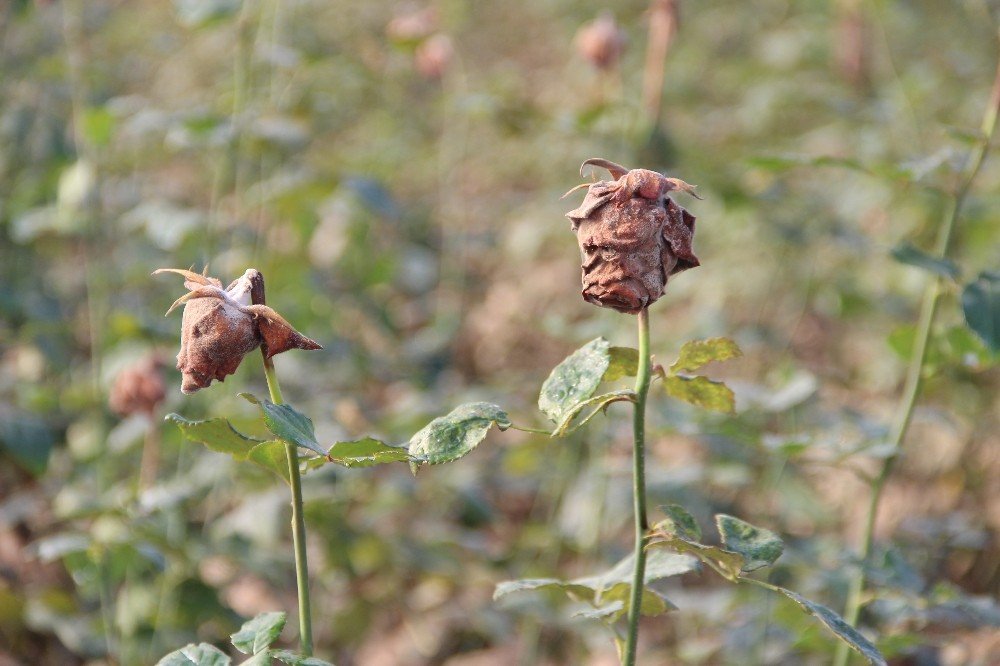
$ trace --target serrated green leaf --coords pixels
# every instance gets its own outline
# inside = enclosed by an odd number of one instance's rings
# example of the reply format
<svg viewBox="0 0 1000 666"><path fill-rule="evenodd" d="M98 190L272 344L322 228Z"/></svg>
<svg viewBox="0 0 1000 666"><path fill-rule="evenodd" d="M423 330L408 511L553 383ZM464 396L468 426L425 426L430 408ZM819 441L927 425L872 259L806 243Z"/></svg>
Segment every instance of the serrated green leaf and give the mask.
<svg viewBox="0 0 1000 666"><path fill-rule="evenodd" d="M739 347L733 340L723 337L718 337L686 342L681 348L678 359L670 366L670 374L689 373L694 371L713 361L721 361L739 357L743 354Z"/></svg>
<svg viewBox="0 0 1000 666"><path fill-rule="evenodd" d="M352 441L338 442L332 445L328 451L328 457L332 462L349 468L358 467L365 467L394 462L404 462L409 460L409 454L405 448L391 446L379 440L369 437Z"/></svg>
<svg viewBox="0 0 1000 666"><path fill-rule="evenodd" d="M635 401L635 392L630 390L621 390L592 397L573 406L566 411L562 420L553 431L551 436L560 437L586 424L598 413L614 402ZM580 413L588 407L593 407L592 412L583 419L576 427L571 429L571 425Z"/></svg>
<svg viewBox="0 0 1000 666"><path fill-rule="evenodd" d="M315 657L305 657L288 650L270 650L270 656L289 666L334 666L332 663Z"/></svg>
<svg viewBox="0 0 1000 666"><path fill-rule="evenodd" d="M237 649L245 654L256 654L268 648L279 636L286 622L286 612L265 612L244 623L238 631L231 635L231 642Z"/></svg>
<svg viewBox="0 0 1000 666"><path fill-rule="evenodd" d="M246 460L277 474L289 483L289 472L287 455L284 442L279 440L273 440L255 445L246 455Z"/></svg>
<svg viewBox="0 0 1000 666"><path fill-rule="evenodd" d="M972 282L965 286L961 296L962 306L967 324L983 341L990 350L995 353L1000 352L1000 272L983 272Z"/></svg>
<svg viewBox="0 0 1000 666"><path fill-rule="evenodd" d="M249 393L240 393L239 396L261 408L266 427L277 437L325 457L326 453L316 440L314 427L311 420L288 404L277 405L266 399L261 400Z"/></svg>
<svg viewBox="0 0 1000 666"><path fill-rule="evenodd" d="M542 386L538 402L539 409L555 423L560 423L569 409L592 396L595 392L610 364L609 343L603 338L597 338L577 350L554 368Z"/></svg>
<svg viewBox="0 0 1000 666"><path fill-rule="evenodd" d="M602 381L611 382L626 377L633 377L637 374L639 355L638 350L630 347L619 347L610 347L608 351L609 359L609 364L602 377Z"/></svg>
<svg viewBox="0 0 1000 666"><path fill-rule="evenodd" d="M887 666L886 661L875 646L859 632L848 624L844 619L835 612L827 607L811 601L792 591L784 588L777 588L785 595L799 605L805 612L816 617L825 626L838 637L863 656L874 666Z"/></svg>
<svg viewBox="0 0 1000 666"><path fill-rule="evenodd" d="M734 517L719 513L716 517L717 527L723 543L727 550L741 554L745 560L742 570L746 572L772 564L781 556L784 546L782 540L775 534L769 530L757 527Z"/></svg>
<svg viewBox="0 0 1000 666"><path fill-rule="evenodd" d="M411 438L409 445L409 455L411 459L411 468L415 471L419 464L440 464L453 461L469 453L483 440L491 427L496 426L501 430L506 430L511 424L506 412L497 405L483 402L461 405L446 416L436 418Z"/></svg>
<svg viewBox="0 0 1000 666"><path fill-rule="evenodd" d="M958 279L960 275L960 270L954 262L946 258L933 256L917 248L909 243L903 243L892 249L891 256L901 263L920 268L940 276L952 279Z"/></svg>
<svg viewBox="0 0 1000 666"><path fill-rule="evenodd" d="M662 384L667 394L676 399L710 410L727 413L732 413L735 409L735 398L733 393L722 381L714 381L702 376L689 377L676 375L664 377Z"/></svg>
<svg viewBox="0 0 1000 666"><path fill-rule="evenodd" d="M202 444L213 451L230 455L239 460L245 460L248 453L251 448L262 441L245 435L236 430L226 418L214 418L206 420L194 421L189 420L175 413L165 416L165 420L173 421L181 431L185 438Z"/></svg>
<svg viewBox="0 0 1000 666"><path fill-rule="evenodd" d="M668 516L664 520L658 523L656 527L665 532L674 534L683 539L694 542L700 541L701 535L701 531L699 526L693 516L682 506L675 504L661 506L660 509Z"/></svg>
<svg viewBox="0 0 1000 666"><path fill-rule="evenodd" d="M230 666L232 662L228 656L217 648L206 643L190 644L165 656L157 662L156 666Z"/></svg>

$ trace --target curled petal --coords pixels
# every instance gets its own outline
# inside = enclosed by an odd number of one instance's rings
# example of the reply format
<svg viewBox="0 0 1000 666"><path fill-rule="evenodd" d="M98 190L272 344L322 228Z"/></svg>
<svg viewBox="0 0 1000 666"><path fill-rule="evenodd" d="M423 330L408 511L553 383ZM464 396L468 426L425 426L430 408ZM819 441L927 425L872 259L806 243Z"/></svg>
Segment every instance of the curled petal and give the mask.
<svg viewBox="0 0 1000 666"><path fill-rule="evenodd" d="M582 177L585 166L591 166L600 167L608 170L612 177L616 180L627 174L629 169L611 161L600 158L591 158L584 161L580 168L580 174Z"/></svg>
<svg viewBox="0 0 1000 666"><path fill-rule="evenodd" d="M175 300L166 313L165 316L169 315L175 309L193 299L210 297L211 298L217 298L229 302L231 300L226 293L220 287L214 286L204 286L193 290Z"/></svg>
<svg viewBox="0 0 1000 666"><path fill-rule="evenodd" d="M675 190L679 190L689 194L697 199L702 200L704 199L696 193L695 190L697 186L689 184L679 179L668 177L664 179L667 184L667 191Z"/></svg>
<svg viewBox="0 0 1000 666"><path fill-rule="evenodd" d="M267 358L294 348L306 350L313 350L323 348L319 344L295 330L285 319L272 309L265 305L252 305L241 309L255 316L257 328L263 341L265 352Z"/></svg>
<svg viewBox="0 0 1000 666"><path fill-rule="evenodd" d="M199 286L209 286L222 287L221 281L216 278L194 272L190 270L167 268L161 268L153 272L152 275L158 275L162 273L175 273L180 275L185 278L184 286L190 290L194 290Z"/></svg>

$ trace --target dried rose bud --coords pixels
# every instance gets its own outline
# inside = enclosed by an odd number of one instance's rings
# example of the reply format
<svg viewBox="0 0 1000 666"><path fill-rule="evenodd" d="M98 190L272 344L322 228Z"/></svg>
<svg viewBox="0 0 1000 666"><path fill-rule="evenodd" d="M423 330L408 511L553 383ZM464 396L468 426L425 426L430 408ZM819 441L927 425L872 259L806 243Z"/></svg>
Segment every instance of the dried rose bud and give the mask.
<svg viewBox="0 0 1000 666"><path fill-rule="evenodd" d="M439 22L438 11L433 7L416 8L410 7L396 13L386 27L386 33L389 38L397 42L408 43L414 43L427 38L437 29Z"/></svg>
<svg viewBox="0 0 1000 666"><path fill-rule="evenodd" d="M587 187L587 194L581 206L567 214L577 235L582 255L582 293L586 301L625 313L636 314L662 296L669 275L700 265L692 249L695 217L671 199L667 193L677 190L693 193L693 185L644 169L631 170L603 159L588 159L582 167L590 165L606 168L616 180L585 184L571 190Z"/></svg>
<svg viewBox="0 0 1000 666"><path fill-rule="evenodd" d="M605 12L592 21L583 25L576 34L575 43L578 53L595 67L602 70L609 69L617 63L624 49L625 43L625 33L619 27L610 13Z"/></svg>
<svg viewBox="0 0 1000 666"><path fill-rule="evenodd" d="M118 374L113 383L109 397L109 406L113 412L123 417L138 414L153 415L158 405L164 400L166 390L163 375L163 361L155 355L151 355L128 367Z"/></svg>
<svg viewBox="0 0 1000 666"><path fill-rule="evenodd" d="M416 49L414 53L414 64L417 71L424 77L428 79L440 79L449 67L454 54L454 49L450 37L442 33L438 33L423 41Z"/></svg>
<svg viewBox="0 0 1000 666"><path fill-rule="evenodd" d="M189 292L174 302L167 314L181 304L185 305L182 320L181 347L177 357L177 368L183 374L181 392L192 393L211 384L213 378L221 381L236 371L244 356L261 345L266 359L290 349L321 349L320 345L299 333L283 318L264 304L264 277L255 269L248 269L242 277L233 282L224 290L219 280L182 269L158 269L154 274L170 272L182 275Z"/></svg>

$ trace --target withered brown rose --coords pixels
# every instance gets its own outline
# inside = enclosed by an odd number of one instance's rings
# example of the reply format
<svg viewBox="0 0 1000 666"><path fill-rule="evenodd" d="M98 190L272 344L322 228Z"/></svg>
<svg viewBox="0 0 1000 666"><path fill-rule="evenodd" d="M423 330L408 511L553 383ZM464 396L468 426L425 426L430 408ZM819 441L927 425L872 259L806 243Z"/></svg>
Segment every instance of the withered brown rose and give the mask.
<svg viewBox="0 0 1000 666"><path fill-rule="evenodd" d="M163 361L155 354L144 358L124 369L117 375L109 393L109 406L113 412L123 417L139 414L153 415L157 407L165 399L166 391L163 375Z"/></svg>
<svg viewBox="0 0 1000 666"><path fill-rule="evenodd" d="M606 168L615 180L577 186L587 188L587 194L581 206L567 214L577 235L582 255L582 295L590 303L635 315L654 302L662 295L670 275L700 265L692 247L695 217L671 199L667 194L677 190L693 193L693 185L646 169L629 169L603 159L586 160L580 170L589 165Z"/></svg>
<svg viewBox="0 0 1000 666"><path fill-rule="evenodd" d="M244 356L261 346L267 359L290 349L320 349L321 345L297 332L284 318L264 304L264 283L262 274L255 269L248 269L243 276L224 289L218 279L181 269L158 269L154 275L166 272L177 273L185 278L184 286L190 291L175 301L167 313L184 303L180 350L177 357L177 368L183 375L181 391L188 394L209 386L213 379L221 381L236 371Z"/></svg>
<svg viewBox="0 0 1000 666"><path fill-rule="evenodd" d="M583 25L576 34L575 43L578 53L596 68L602 70L606 70L615 66L619 60L625 47L625 33L618 25L610 13L605 12L594 20Z"/></svg>

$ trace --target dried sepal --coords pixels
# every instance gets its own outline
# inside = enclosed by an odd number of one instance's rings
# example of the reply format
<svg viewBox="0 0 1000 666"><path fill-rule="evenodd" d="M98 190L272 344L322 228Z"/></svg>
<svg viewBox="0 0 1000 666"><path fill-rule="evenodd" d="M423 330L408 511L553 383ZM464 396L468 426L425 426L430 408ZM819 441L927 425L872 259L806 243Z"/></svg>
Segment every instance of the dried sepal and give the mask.
<svg viewBox="0 0 1000 666"><path fill-rule="evenodd" d="M172 272L183 276L190 291L174 302L169 311L183 304L181 346L177 358L177 367L182 373L182 392L191 393L210 385L213 380L222 381L237 370L244 356L263 344L268 358L292 348L319 349L320 345L299 333L283 318L264 304L264 282L259 270L249 269L223 291L219 280L180 269L160 269L153 274Z"/></svg>
<svg viewBox="0 0 1000 666"><path fill-rule="evenodd" d="M265 355L268 359L277 354L293 349L313 350L322 348L319 344L295 330L287 321L271 308L265 305L252 305L245 308L254 316L258 330L261 336Z"/></svg>
<svg viewBox="0 0 1000 666"><path fill-rule="evenodd" d="M582 293L586 301L626 313L635 314L656 301L662 294L670 275L700 265L692 247L695 217L667 196L672 191L692 192L694 185L645 169L629 169L604 159L592 158L582 163L581 174L587 165L607 169L615 180L595 182L587 186L587 194L579 207L567 214L578 237L582 256Z"/></svg>

